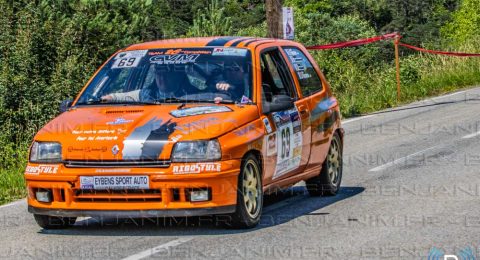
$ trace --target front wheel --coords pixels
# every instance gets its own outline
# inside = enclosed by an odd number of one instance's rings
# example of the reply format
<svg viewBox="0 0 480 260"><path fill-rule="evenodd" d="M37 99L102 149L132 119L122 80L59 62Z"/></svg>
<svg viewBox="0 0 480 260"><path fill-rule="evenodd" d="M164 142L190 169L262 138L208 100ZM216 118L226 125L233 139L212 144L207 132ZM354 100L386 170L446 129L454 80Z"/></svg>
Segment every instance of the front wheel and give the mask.
<svg viewBox="0 0 480 260"><path fill-rule="evenodd" d="M76 220L76 217L58 217L54 216L42 215L34 214L34 217L36 222L41 228L46 229L64 229L73 226Z"/></svg>
<svg viewBox="0 0 480 260"><path fill-rule="evenodd" d="M340 137L337 132L333 136L330 146L329 151L325 160L322 165L320 175L314 177L306 181L306 186L308 191L310 195L315 196L319 196L323 195L330 196L336 195L340 187L342 176L343 163L342 159L343 149Z"/></svg>
<svg viewBox="0 0 480 260"><path fill-rule="evenodd" d="M263 204L263 196L261 167L260 166L258 160L254 155L250 154L242 162L241 171L238 178L237 199L236 211L230 217L227 226L234 228L251 228L256 226L260 220Z"/></svg>

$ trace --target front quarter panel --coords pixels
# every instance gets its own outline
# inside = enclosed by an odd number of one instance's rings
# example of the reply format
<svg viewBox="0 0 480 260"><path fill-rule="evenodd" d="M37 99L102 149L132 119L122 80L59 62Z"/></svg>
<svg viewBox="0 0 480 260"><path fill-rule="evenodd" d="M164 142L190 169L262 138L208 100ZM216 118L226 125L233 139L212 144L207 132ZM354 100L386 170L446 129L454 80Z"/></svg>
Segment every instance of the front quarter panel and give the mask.
<svg viewBox="0 0 480 260"><path fill-rule="evenodd" d="M226 134L219 138L221 146L222 152L222 160L238 159L242 159L247 152L251 150L262 151L263 147L263 137L265 134L264 126L262 120L257 119L240 127Z"/></svg>

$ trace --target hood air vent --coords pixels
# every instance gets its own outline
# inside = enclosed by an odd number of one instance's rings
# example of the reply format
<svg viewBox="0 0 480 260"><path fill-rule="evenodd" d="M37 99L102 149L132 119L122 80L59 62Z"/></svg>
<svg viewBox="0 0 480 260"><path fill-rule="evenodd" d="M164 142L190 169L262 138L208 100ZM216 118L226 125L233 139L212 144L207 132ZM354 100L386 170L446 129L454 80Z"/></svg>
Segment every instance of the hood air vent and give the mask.
<svg viewBox="0 0 480 260"><path fill-rule="evenodd" d="M108 114L120 114L137 113L141 113L145 111L143 110L107 110L103 113Z"/></svg>

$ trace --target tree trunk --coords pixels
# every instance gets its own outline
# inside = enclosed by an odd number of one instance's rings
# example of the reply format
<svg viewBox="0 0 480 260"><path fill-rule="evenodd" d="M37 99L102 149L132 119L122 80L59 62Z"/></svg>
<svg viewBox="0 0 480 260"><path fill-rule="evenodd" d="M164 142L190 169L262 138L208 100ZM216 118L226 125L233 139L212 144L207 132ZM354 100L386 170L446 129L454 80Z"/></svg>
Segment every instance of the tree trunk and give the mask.
<svg viewBox="0 0 480 260"><path fill-rule="evenodd" d="M267 28L268 30L267 37L272 38L279 38L279 39L283 38L282 12L283 0L266 0L266 4L265 6L266 10Z"/></svg>

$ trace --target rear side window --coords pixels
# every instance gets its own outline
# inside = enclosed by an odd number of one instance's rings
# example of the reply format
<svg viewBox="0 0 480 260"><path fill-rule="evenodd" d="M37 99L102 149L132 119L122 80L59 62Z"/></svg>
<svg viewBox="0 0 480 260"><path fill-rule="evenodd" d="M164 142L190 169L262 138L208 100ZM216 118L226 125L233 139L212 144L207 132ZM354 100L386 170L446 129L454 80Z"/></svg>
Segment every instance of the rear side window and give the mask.
<svg viewBox="0 0 480 260"><path fill-rule="evenodd" d="M321 80L318 75L311 63L301 50L297 48L293 47L283 47L284 50L295 71L298 78L303 96L309 96L315 93L320 92L323 88Z"/></svg>

